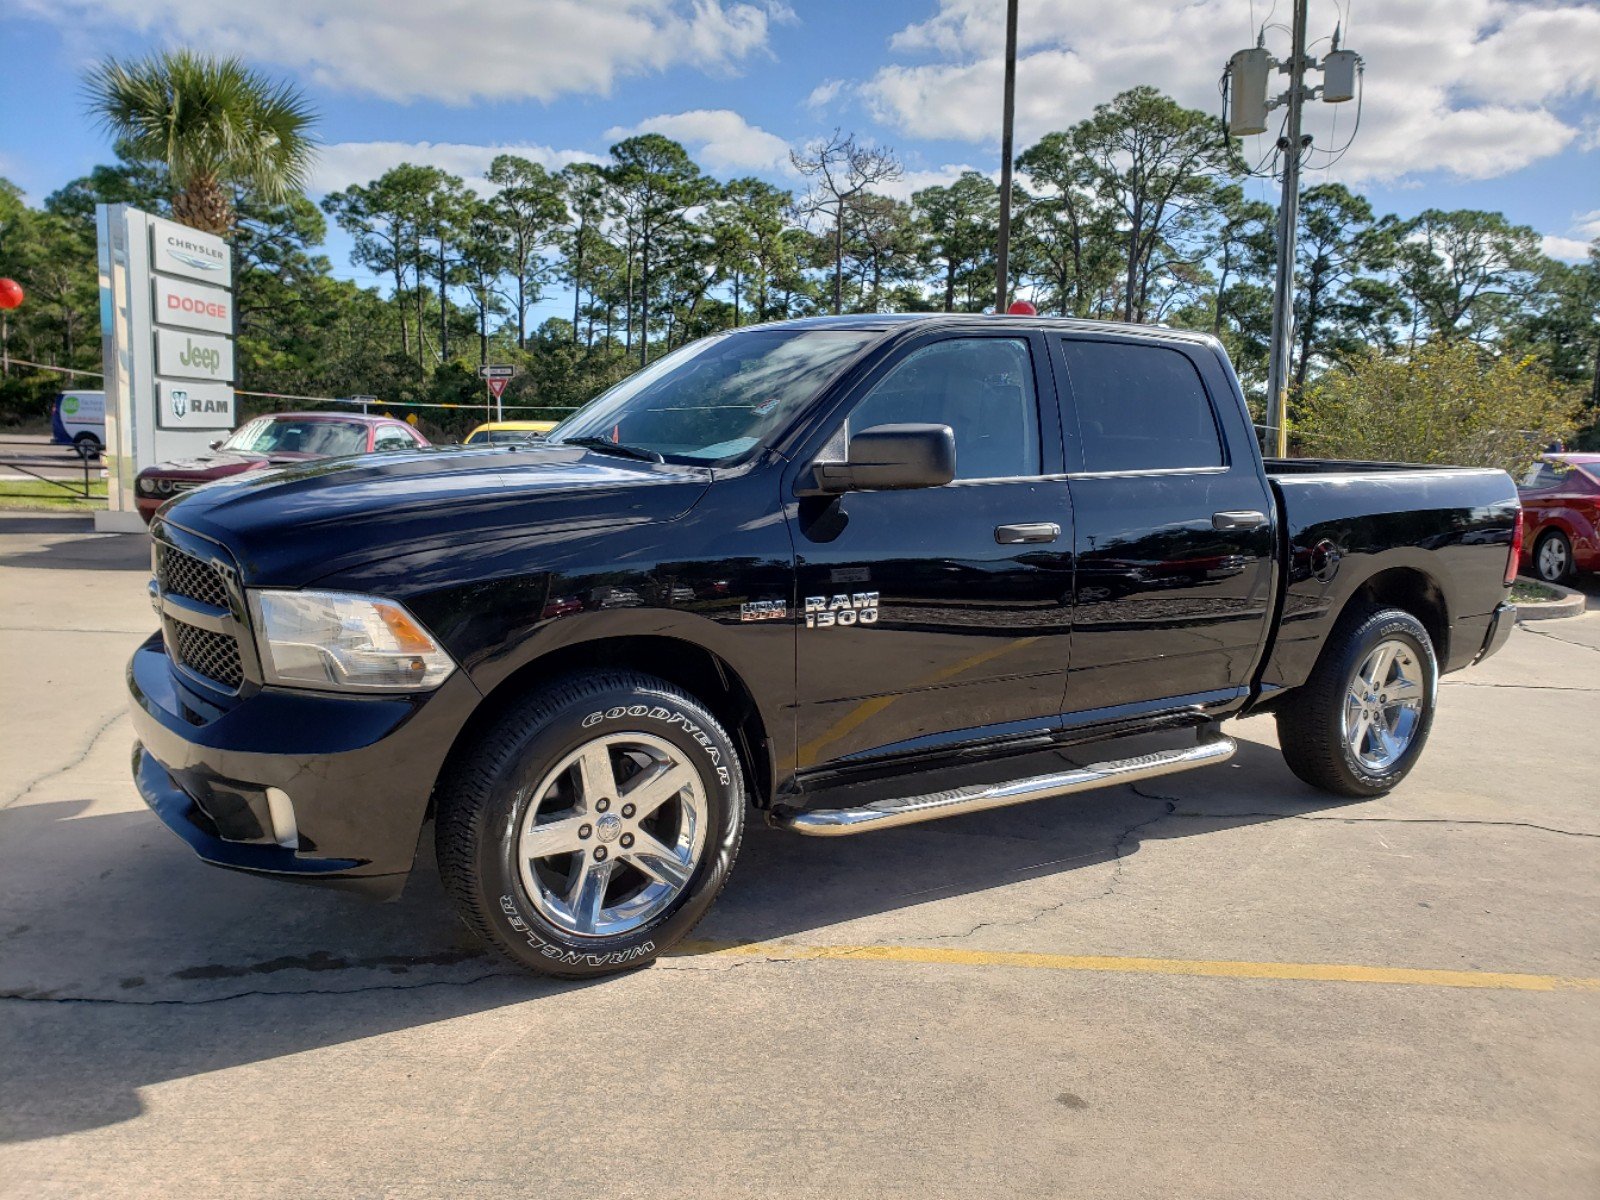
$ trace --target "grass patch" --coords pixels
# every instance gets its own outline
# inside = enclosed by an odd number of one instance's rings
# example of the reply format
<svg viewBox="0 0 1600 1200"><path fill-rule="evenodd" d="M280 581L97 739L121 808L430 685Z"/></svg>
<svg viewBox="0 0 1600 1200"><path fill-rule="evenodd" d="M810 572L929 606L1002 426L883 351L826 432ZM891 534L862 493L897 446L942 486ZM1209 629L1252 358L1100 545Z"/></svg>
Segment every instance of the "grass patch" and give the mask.
<svg viewBox="0 0 1600 1200"><path fill-rule="evenodd" d="M41 480L28 479L24 480L8 479L0 480L0 510L22 511L89 512L106 507L107 481L91 477L89 481L90 499L85 499L79 494L82 479L65 481L72 490Z"/></svg>
<svg viewBox="0 0 1600 1200"><path fill-rule="evenodd" d="M1557 601L1564 598L1561 594L1543 584L1519 577L1513 584L1511 595L1512 603L1540 603Z"/></svg>

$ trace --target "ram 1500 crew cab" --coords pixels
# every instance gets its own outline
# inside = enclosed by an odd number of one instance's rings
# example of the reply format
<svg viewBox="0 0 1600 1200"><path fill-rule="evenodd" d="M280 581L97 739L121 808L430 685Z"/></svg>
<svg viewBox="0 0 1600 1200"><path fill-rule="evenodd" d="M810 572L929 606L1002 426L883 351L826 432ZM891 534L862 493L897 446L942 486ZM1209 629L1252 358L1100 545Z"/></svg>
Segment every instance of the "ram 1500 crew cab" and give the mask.
<svg viewBox="0 0 1600 1200"><path fill-rule="evenodd" d="M1521 510L1503 471L1261 459L1242 392L1218 342L1192 333L1036 318L938 315L825 318L746 328L694 342L637 372L532 445L404 452L240 475L175 499L155 518L152 598L162 629L135 652L128 674L138 739L133 768L146 802L209 863L393 893L431 831L445 887L467 924L507 956L539 972L585 976L649 961L692 929L728 878L750 807L797 835L849 836L1221 762L1234 751L1223 719L1271 711L1289 768L1307 783L1345 797L1375 796L1399 784L1424 750L1442 675L1492 654L1508 636ZM1121 738L1174 742L1137 754Z"/></svg>

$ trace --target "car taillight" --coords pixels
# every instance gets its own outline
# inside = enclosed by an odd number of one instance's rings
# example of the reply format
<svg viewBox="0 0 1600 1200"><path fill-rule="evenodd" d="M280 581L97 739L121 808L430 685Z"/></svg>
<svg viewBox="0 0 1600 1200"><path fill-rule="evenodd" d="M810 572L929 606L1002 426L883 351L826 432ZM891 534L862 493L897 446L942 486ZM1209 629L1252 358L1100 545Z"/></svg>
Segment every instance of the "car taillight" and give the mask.
<svg viewBox="0 0 1600 1200"><path fill-rule="evenodd" d="M1519 506L1515 518L1514 531L1504 578L1505 585L1509 587L1513 584L1517 575L1524 541L1524 512Z"/></svg>

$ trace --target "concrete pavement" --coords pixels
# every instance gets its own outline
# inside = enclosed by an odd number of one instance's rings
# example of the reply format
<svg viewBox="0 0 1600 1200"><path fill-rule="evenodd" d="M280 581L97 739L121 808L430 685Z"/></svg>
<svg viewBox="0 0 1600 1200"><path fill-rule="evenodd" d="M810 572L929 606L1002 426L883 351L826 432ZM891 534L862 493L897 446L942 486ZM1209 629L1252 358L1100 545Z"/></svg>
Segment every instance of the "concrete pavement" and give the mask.
<svg viewBox="0 0 1600 1200"><path fill-rule="evenodd" d="M1382 800L1348 805L1305 789L1280 763L1270 719L1238 723L1241 752L1227 767L835 843L752 828L728 890L697 934L704 950L599 984L549 984L517 975L480 950L447 912L436 876L425 867L393 906L205 868L141 807L129 781L121 668L149 628L144 538L85 535L81 519L0 517L0 721L0 1195L299 1196L308 1195L861 1196L1594 1196L1600 1185L1600 818L1593 762L1600 717L1600 612L1519 632L1496 660L1448 679L1429 751L1408 784ZM1452 973L1386 983L1381 967Z"/></svg>

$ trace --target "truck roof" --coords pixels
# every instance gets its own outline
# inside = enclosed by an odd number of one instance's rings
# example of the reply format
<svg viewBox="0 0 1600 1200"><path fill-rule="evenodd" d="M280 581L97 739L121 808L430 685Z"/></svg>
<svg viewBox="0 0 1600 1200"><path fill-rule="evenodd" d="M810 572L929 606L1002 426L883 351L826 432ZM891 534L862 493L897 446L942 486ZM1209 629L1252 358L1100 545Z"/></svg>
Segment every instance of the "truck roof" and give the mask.
<svg viewBox="0 0 1600 1200"><path fill-rule="evenodd" d="M1166 326L1116 321L1020 314L933 312L928 313L864 313L805 317L741 327L745 329L833 329L889 332L911 326L970 325L976 322L1014 328L1044 328L1125 335L1141 335L1215 345L1215 338L1201 331L1174 329Z"/></svg>

